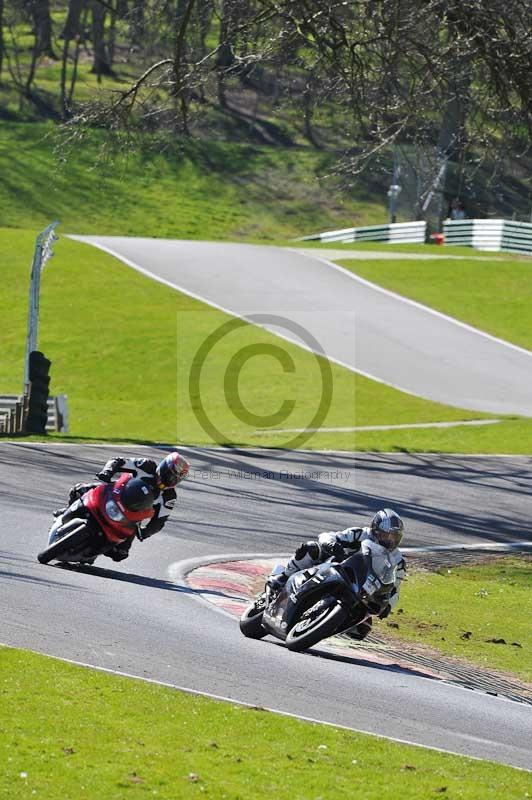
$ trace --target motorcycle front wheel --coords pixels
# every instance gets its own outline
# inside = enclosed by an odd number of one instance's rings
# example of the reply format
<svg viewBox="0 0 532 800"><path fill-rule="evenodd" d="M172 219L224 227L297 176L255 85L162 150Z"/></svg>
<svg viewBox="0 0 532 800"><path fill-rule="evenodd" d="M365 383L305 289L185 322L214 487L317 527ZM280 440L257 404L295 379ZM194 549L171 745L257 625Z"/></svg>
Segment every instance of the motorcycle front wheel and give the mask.
<svg viewBox="0 0 532 800"><path fill-rule="evenodd" d="M305 611L298 621L291 629L286 638L286 645L290 651L301 651L310 647L333 634L342 624L349 614L332 596L322 599Z"/></svg>
<svg viewBox="0 0 532 800"><path fill-rule="evenodd" d="M60 537L41 552L37 556L38 561L42 564L46 564L59 556L72 550L78 549L88 538L90 534L90 530L85 520L80 519L76 519L69 522L64 526L67 530L63 533L61 532Z"/></svg>
<svg viewBox="0 0 532 800"><path fill-rule="evenodd" d="M259 605L255 602L245 610L240 618L239 623L240 629L245 637L255 639L261 639L268 633L262 625L262 621L264 610L264 604Z"/></svg>

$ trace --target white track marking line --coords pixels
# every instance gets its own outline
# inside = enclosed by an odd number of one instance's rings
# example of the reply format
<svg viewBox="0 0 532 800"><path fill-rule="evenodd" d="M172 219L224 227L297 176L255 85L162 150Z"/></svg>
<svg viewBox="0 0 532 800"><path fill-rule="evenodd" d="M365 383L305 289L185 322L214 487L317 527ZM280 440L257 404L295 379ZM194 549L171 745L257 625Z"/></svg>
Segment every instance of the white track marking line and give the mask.
<svg viewBox="0 0 532 800"><path fill-rule="evenodd" d="M342 266L319 256L316 260L346 275L351 279L381 293L446 321L473 333L526 355L532 357L532 351L521 347L486 332L414 300L387 289L359 276ZM314 258L312 255L300 253L303 257ZM299 252L292 248L292 252Z"/></svg>
<svg viewBox="0 0 532 800"><path fill-rule="evenodd" d="M186 559L171 563L167 569L173 579L184 580L189 573L200 567L237 561L273 560L291 557L292 553L270 553L236 553L208 555ZM511 550L515 548L523 547L532 548L532 540L528 541L516 541L508 543L498 543L482 542L475 544L462 544L458 543L450 545L407 547L401 547L401 551L406 553L421 552L455 551L485 549L494 549Z"/></svg>
<svg viewBox="0 0 532 800"><path fill-rule="evenodd" d="M313 248L306 246L300 248L288 247L282 248L312 257L315 252L321 253L332 260L350 260L359 261L364 259L371 260L413 260L426 261L449 260L470 260L471 256L465 255L454 255L445 253L437 254L426 254L403 251L367 250L355 250L351 249L341 250L336 246L339 242L332 242L323 247ZM507 258L496 256L502 251L493 251L495 259L485 256L476 256L472 254L474 260L483 262L497 260L505 262ZM396 243L390 243L391 248Z"/></svg>
<svg viewBox="0 0 532 800"><path fill-rule="evenodd" d="M210 443L178 444L179 449L193 452L197 450L204 451L227 452L242 451L246 454L261 453L271 453L276 456L291 453L311 455L340 456L402 457L413 458L421 456L436 459L527 459L532 460L531 454L521 453L451 453L440 451L406 452L391 451L355 450L345 450L301 449L295 450L285 449L281 450L267 447L241 447L230 449L226 447L217 447ZM162 448L171 450L176 448L176 443L131 444L125 441L124 444L110 443L94 443L62 441L28 441L1 439L0 446L7 444L25 447L79 447L102 448L115 448L119 446L125 448L149 449ZM501 422L513 421L509 419Z"/></svg>
<svg viewBox="0 0 532 800"><path fill-rule="evenodd" d="M98 242L88 241L76 235L69 235L70 238L83 244L90 245L102 250L133 269L150 278L172 289L219 310L228 315L239 319L268 331L271 335L276 336L317 356L324 357L329 361L364 377L412 396L434 401L430 398L420 394L415 394L410 390L360 369L341 360L311 348L305 343L297 341L279 332L274 332L254 322L245 316L232 311L221 305L202 296L188 290L176 283L163 278L139 265L135 262L109 247ZM349 271L343 269L334 264L323 259L316 259L349 275ZM398 296L401 301L405 299Z"/></svg>
<svg viewBox="0 0 532 800"><path fill-rule="evenodd" d="M429 552L473 550L488 550L492 549L507 550L511 552L512 549L523 547L524 548L532 548L532 541L518 541L520 542L502 543L482 543L467 545L458 544L454 545L431 546L423 547L407 547L401 548L401 552L412 553L416 552L418 553Z"/></svg>
<svg viewBox="0 0 532 800"><path fill-rule="evenodd" d="M213 700L231 703L243 707L253 709L260 709L277 715L315 724L364 734L375 738L420 748L432 751L445 753L467 759L496 764L527 772L532 772L528 769L469 755L446 749L427 745L400 738L387 736L362 729L325 721L273 708L261 706L232 698L186 687L138 675L54 655L23 648L27 651L77 666L128 679L139 680L146 683L172 689L195 696L206 697ZM466 734L461 734L462 738L475 742L482 742L494 746L494 742L486 739L482 739ZM16 650L9 645L0 642L0 646ZM509 702L514 702L502 697L497 699Z"/></svg>
<svg viewBox="0 0 532 800"><path fill-rule="evenodd" d="M311 428L256 430L253 433L267 435L273 433L294 433L307 431L312 433L325 432L349 432L380 431L410 429L439 428L447 428L463 426L478 426L495 424L505 421L502 419L487 419L485 420L473 420L425 423L417 423L390 425L357 426L349 427L329 427Z"/></svg>

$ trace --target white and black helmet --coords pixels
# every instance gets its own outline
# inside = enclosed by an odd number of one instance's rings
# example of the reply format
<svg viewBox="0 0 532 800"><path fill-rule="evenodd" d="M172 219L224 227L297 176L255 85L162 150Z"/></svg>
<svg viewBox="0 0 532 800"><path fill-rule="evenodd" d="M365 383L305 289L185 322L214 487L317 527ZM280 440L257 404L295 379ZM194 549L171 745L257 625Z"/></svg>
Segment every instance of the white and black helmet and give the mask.
<svg viewBox="0 0 532 800"><path fill-rule="evenodd" d="M403 537L404 529L404 525L398 514L390 508L386 508L377 512L373 518L370 526L372 535L382 546L390 550L398 547Z"/></svg>

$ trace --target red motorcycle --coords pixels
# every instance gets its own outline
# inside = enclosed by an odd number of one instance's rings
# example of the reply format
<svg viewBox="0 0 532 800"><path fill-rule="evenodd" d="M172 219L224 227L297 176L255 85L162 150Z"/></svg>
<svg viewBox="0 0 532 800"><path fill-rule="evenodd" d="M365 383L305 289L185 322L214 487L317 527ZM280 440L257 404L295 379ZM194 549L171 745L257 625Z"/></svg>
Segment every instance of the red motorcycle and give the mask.
<svg viewBox="0 0 532 800"><path fill-rule="evenodd" d="M154 516L153 504L155 496L153 487L143 479L124 474L113 483L102 483L90 489L78 500L71 504L53 524L49 533L48 547L38 554L38 561L44 565L54 559L62 562L85 563L92 563L97 556L106 554L114 547L134 537L138 532L140 523Z"/></svg>

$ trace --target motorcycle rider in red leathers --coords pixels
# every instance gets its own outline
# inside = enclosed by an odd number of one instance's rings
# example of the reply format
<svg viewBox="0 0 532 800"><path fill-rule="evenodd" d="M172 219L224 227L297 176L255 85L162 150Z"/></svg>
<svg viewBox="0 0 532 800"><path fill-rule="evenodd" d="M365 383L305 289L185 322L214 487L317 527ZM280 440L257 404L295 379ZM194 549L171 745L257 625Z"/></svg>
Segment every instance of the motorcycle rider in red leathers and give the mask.
<svg viewBox="0 0 532 800"><path fill-rule="evenodd" d="M154 514L146 526L139 529L137 537L143 541L161 530L166 523L177 499L175 488L181 481L185 479L189 471L189 462L179 453L175 451L169 454L158 464L153 459L139 458L123 458L119 457L108 460L101 471L97 475L100 481L109 483L116 473L129 473L135 478L141 478L153 488L155 495L155 499L153 504ZM128 557L133 538L114 546L107 554L115 561L120 561ZM98 485L94 482L77 484L70 490L69 505L80 499L86 492ZM53 513L56 517L64 513L65 509L60 509Z"/></svg>

